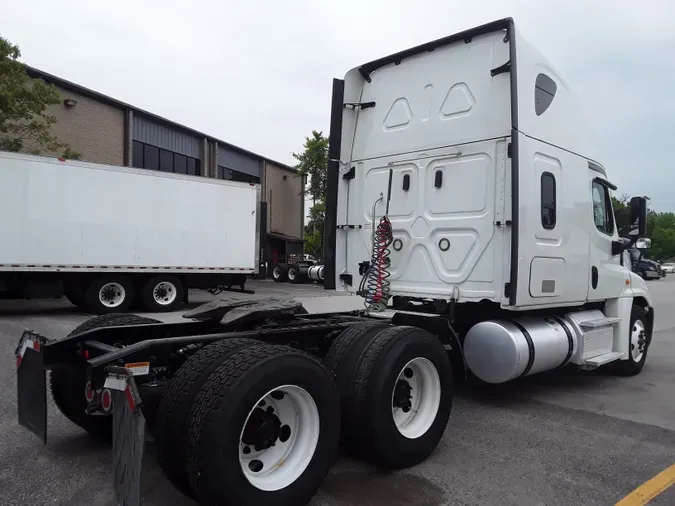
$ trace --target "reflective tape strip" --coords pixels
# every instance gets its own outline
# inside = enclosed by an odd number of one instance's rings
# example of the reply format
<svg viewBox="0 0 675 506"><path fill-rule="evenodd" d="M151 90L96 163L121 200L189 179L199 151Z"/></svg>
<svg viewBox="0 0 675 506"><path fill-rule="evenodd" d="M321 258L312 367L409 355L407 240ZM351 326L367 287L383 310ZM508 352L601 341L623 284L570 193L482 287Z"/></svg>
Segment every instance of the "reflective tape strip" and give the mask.
<svg viewBox="0 0 675 506"><path fill-rule="evenodd" d="M255 269L251 268L230 267L232 268L218 267L163 266L120 266L116 265L112 266L108 265L104 266L100 265L63 265L41 264L0 264L0 270L34 270L39 271L47 269L50 270L56 269L61 270L91 270L102 271L123 270L134 271L138 270L169 271L179 271L183 270L198 271L208 271L224 273L253 273Z"/></svg>
<svg viewBox="0 0 675 506"><path fill-rule="evenodd" d="M128 404L131 410L134 411L136 408L136 403L134 399L134 396L131 389L129 385L128 384L126 388L124 391Z"/></svg>
<svg viewBox="0 0 675 506"><path fill-rule="evenodd" d="M127 387L126 381L120 378L109 376L105 379L104 388L107 388L113 390L121 391L125 391Z"/></svg>
<svg viewBox="0 0 675 506"><path fill-rule="evenodd" d="M41 346L40 342L29 339L24 340L18 353L16 357L16 368L18 369L22 362L24 356L27 349L32 349L37 352L41 351Z"/></svg>

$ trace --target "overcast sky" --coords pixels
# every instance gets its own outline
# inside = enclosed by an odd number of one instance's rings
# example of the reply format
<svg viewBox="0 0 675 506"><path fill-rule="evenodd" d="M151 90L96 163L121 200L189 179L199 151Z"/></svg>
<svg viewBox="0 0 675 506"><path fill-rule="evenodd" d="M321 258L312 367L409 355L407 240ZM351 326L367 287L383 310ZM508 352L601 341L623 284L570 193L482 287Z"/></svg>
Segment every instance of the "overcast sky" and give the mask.
<svg viewBox="0 0 675 506"><path fill-rule="evenodd" d="M328 133L331 79L366 61L499 18L512 16L523 35L549 58L593 107L606 157L601 161L621 193L649 195L655 210L675 212L675 4L672 0L612 1L526 1L382 0L264 0L120 0L104 2L81 0L0 0L0 34L20 46L26 63L245 148L292 165L292 151L301 151L304 138L314 128Z"/></svg>

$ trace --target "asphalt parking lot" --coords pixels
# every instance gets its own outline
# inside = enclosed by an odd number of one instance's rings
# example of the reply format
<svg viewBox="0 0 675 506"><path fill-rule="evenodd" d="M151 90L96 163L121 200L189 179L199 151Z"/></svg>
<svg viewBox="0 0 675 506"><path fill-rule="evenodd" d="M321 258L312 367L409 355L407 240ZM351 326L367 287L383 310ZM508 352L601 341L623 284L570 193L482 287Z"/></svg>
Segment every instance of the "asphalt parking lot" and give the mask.
<svg viewBox="0 0 675 506"><path fill-rule="evenodd" d="M444 439L430 459L415 468L395 473L384 473L341 457L311 505L315 506L482 505L612 505L675 461L675 275L650 283L656 307L656 331L644 371L634 378L616 378L603 373L555 372L496 387L459 390ZM0 505L113 505L110 449L93 443L84 432L66 420L51 403L49 409L49 442L46 447L16 423L16 393L14 347L23 329L29 328L52 337L62 337L87 317L64 301L0 301L0 414ZM143 496L145 505L194 505L173 489L160 473L149 448L144 464ZM259 281L255 287L259 294L285 295L292 287ZM675 505L675 487L669 488L649 504ZM323 294L319 286L305 285L297 289L300 295ZM162 316L167 319L181 318L179 313Z"/></svg>

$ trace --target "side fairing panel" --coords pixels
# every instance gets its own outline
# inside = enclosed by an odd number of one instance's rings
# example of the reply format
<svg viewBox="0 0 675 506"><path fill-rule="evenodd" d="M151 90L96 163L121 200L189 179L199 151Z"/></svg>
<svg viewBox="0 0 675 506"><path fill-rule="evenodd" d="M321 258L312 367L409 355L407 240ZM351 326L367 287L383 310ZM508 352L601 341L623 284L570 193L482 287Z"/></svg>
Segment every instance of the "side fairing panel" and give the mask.
<svg viewBox="0 0 675 506"><path fill-rule="evenodd" d="M592 160L603 160L603 156L594 137L593 118L591 110L583 101L558 69L520 34L516 31L517 75L518 113L518 130L528 136L562 148Z"/></svg>
<svg viewBox="0 0 675 506"><path fill-rule="evenodd" d="M589 227L592 223L587 175L588 165L587 159L525 136L519 136L519 246L518 265L519 278L516 297L518 307L545 305L566 305L582 303L586 300L590 279L589 250ZM552 215L545 214L546 202L554 195Z"/></svg>

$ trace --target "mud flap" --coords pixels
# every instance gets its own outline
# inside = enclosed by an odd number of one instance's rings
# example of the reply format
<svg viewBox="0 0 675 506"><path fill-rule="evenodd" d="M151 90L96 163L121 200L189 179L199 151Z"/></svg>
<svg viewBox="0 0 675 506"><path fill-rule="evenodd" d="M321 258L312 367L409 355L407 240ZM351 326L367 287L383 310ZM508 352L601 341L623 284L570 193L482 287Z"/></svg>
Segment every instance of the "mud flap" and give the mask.
<svg viewBox="0 0 675 506"><path fill-rule="evenodd" d="M141 506L141 473L144 448L145 420L140 408L141 400L132 375L123 367L110 367L106 369L107 375L104 387L111 391L113 403L113 447L114 469L114 491L116 503L121 506Z"/></svg>
<svg viewBox="0 0 675 506"><path fill-rule="evenodd" d="M17 368L17 391L18 421L20 425L26 428L36 435L46 444L47 438L47 419L46 374L43 364L43 357L42 348L47 342L46 338L31 331L24 331L15 351Z"/></svg>

